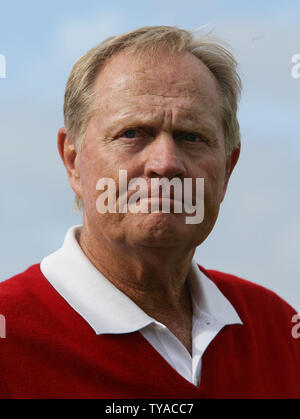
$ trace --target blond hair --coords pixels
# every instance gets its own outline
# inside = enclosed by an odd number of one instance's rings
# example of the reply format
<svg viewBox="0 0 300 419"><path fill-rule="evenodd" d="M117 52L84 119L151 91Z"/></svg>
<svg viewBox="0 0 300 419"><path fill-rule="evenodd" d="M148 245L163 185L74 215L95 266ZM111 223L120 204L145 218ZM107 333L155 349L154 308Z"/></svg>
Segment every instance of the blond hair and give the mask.
<svg viewBox="0 0 300 419"><path fill-rule="evenodd" d="M82 147L88 122L92 114L95 101L94 83L98 74L111 57L125 50L139 57L155 55L160 51L165 51L171 54L186 52L191 53L204 63L214 76L218 84L223 99L222 110L225 144L228 155L240 145L240 130L237 117L238 103L241 91L241 81L237 71L237 64L233 56L225 45L208 35L202 35L175 27L165 26L153 26L141 28L115 37L109 38L90 50L75 63L66 85L64 108L64 120L68 137L73 140L78 150ZM76 198L77 206L82 208L81 198Z"/></svg>

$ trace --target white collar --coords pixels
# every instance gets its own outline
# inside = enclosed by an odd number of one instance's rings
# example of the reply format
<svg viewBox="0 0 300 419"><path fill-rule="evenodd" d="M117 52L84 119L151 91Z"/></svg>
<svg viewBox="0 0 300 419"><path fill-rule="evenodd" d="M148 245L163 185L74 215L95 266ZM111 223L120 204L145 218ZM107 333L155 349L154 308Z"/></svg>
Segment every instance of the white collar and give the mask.
<svg viewBox="0 0 300 419"><path fill-rule="evenodd" d="M41 272L61 296L71 305L73 309L85 319L97 334L109 333L113 334L134 332L152 323L159 323L149 316L128 297L101 274L89 260L81 249L76 238L82 226L74 226L68 230L62 247L57 251L44 258L41 263ZM194 307L198 312L197 314L203 313L213 317L220 323L225 324L243 323L232 305L211 280L198 268L197 263L193 260L191 267L189 283Z"/></svg>

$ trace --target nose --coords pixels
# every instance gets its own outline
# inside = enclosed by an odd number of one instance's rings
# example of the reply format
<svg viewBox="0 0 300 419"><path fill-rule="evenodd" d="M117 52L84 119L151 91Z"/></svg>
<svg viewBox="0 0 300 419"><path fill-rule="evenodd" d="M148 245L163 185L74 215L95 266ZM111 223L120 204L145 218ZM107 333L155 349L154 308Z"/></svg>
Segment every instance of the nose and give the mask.
<svg viewBox="0 0 300 419"><path fill-rule="evenodd" d="M165 177L169 179L176 177L183 179L186 175L186 167L183 160L182 152L175 142L172 136L166 133L164 133L154 139L147 150L147 160L145 164L145 176L149 178L158 177Z"/></svg>

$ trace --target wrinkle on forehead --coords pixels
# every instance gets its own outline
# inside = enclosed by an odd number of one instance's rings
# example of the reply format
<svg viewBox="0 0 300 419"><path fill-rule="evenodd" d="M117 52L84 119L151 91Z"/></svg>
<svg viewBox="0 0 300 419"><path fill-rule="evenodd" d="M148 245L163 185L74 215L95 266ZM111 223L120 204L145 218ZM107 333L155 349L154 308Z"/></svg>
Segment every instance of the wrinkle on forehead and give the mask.
<svg viewBox="0 0 300 419"><path fill-rule="evenodd" d="M182 122L189 122L198 125L201 121L208 120L212 123L217 121L221 122L222 116L220 110L219 104L212 100L210 96L189 95L183 96L169 96L153 94L141 94L135 91L135 94L129 91L120 93L114 91L109 97L105 96L100 97L98 110L96 111L103 124L105 119L107 123L114 120L118 120L118 122L130 122L139 125L162 121L166 112L172 111L173 121Z"/></svg>
<svg viewBox="0 0 300 419"><path fill-rule="evenodd" d="M126 80L122 87L116 88L115 84L108 89L105 88L96 95L98 105L107 108L113 108L123 106L139 107L143 105L148 107L173 106L183 110L189 111L193 108L198 108L198 112L202 109L208 110L208 108L217 113L221 108L219 98L217 94L211 94L207 88L201 89L201 87L195 88L183 85L179 86L164 82L160 83L157 80L152 83L148 79L143 82L136 83Z"/></svg>
<svg viewBox="0 0 300 419"><path fill-rule="evenodd" d="M171 106L163 106L160 104L146 104L143 100L142 103L135 103L131 106L122 102L122 106L116 107L111 103L102 110L97 116L95 120L96 126L101 127L103 134L108 136L116 134L126 128L133 127L147 127L159 130L163 129L168 130L199 130L210 133L214 135L220 134L221 122L221 118L215 118L215 114L207 111L205 106L201 107L189 106L186 107L175 104Z"/></svg>
<svg viewBox="0 0 300 419"><path fill-rule="evenodd" d="M114 90L143 95L151 93L167 97L187 96L193 94L202 94L206 92L208 88L218 94L219 92L219 86L214 76L206 66L196 57L190 53L182 53L175 56L164 54L159 55L156 60L151 58L146 58L138 59L132 56L121 53L109 60L96 79L95 86L98 91L105 91L110 92Z"/></svg>
<svg viewBox="0 0 300 419"><path fill-rule="evenodd" d="M205 116L221 118L222 100L217 81L213 75L202 62L191 54L187 53L176 57L163 56L160 62L153 62L147 59L135 60L131 57L119 55L111 59L98 76L95 83L96 97L96 110L110 119L110 115L114 114L120 117L128 113L132 115L135 111L139 113L145 111L149 114L154 113L160 108L165 110L171 107L176 108L176 112L182 110L186 118L196 120L193 114L197 114L200 119Z"/></svg>

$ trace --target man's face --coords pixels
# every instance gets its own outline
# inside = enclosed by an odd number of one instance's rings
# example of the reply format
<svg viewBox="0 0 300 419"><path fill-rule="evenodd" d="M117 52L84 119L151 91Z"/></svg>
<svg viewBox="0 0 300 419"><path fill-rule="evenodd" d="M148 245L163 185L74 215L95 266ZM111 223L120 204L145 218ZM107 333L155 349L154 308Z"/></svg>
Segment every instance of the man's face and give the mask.
<svg viewBox="0 0 300 419"><path fill-rule="evenodd" d="M94 237L121 245L155 247L177 247L194 248L206 238L215 224L220 204L224 196L228 179L228 168L230 164L226 158L221 112L221 96L218 90L217 83L210 71L193 54L185 53L173 57L161 54L155 59L137 59L132 56L121 53L110 60L98 76L94 87L97 95L96 108L88 124L84 145L77 157L76 165L79 175L77 188L84 202L84 223ZM126 170L128 181L137 177L145 179L150 186L151 178L204 178L205 192L204 200L205 208L204 221L200 224L186 224L186 214L168 213L111 213L101 214L97 211L96 202L100 192L95 189L100 178L111 178L116 182L118 198L119 170Z"/></svg>

